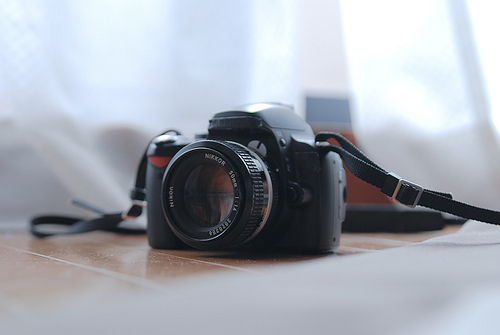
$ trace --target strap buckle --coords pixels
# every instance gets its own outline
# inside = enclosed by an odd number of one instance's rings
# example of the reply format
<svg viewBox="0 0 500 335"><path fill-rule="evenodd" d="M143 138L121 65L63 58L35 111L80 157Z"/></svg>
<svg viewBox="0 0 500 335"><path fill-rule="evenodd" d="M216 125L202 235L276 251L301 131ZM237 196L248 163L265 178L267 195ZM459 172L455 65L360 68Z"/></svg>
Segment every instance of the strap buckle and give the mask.
<svg viewBox="0 0 500 335"><path fill-rule="evenodd" d="M131 220L135 219L141 215L143 210L143 208L147 207L147 202L145 201L137 200L133 200L131 205L129 209L125 211L121 214L122 220Z"/></svg>
<svg viewBox="0 0 500 335"><path fill-rule="evenodd" d="M421 196L422 196L424 189L419 185L406 180L394 173L389 173L390 176L397 179L397 184L391 197L391 200L396 203L401 204L405 206L410 208L414 208L417 206ZM411 194L407 193L411 191Z"/></svg>

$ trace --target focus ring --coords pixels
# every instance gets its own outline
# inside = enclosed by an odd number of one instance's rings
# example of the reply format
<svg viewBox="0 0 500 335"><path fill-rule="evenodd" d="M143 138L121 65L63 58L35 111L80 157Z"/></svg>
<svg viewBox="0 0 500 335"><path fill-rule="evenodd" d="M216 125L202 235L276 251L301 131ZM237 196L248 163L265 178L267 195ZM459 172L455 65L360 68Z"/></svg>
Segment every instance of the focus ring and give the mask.
<svg viewBox="0 0 500 335"><path fill-rule="evenodd" d="M247 221L245 226L238 236L232 242L228 247L239 245L246 241L259 227L261 223L263 215L262 211L264 204L264 183L262 179L261 172L255 163L255 158L245 149L237 145L226 142L224 144L229 147L241 158L248 170L252 187L251 213ZM246 192L247 196L250 193Z"/></svg>

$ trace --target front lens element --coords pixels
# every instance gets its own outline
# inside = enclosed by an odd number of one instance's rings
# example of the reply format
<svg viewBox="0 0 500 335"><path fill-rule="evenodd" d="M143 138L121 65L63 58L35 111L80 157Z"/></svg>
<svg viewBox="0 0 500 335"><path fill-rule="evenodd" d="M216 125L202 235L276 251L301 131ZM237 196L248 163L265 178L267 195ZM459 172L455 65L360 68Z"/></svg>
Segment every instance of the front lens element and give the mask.
<svg viewBox="0 0 500 335"><path fill-rule="evenodd" d="M187 210L192 220L201 227L211 228L216 226L226 219L232 209L234 198L233 186L230 178L226 171L216 164L201 164L192 171L185 182L184 195L184 202Z"/></svg>

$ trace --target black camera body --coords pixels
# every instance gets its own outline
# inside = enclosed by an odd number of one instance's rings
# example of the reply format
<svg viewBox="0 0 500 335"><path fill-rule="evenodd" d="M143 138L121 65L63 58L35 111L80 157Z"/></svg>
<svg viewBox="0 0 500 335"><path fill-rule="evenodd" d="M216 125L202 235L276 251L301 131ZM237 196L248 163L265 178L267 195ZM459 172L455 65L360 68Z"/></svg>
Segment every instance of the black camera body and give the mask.
<svg viewBox="0 0 500 335"><path fill-rule="evenodd" d="M315 136L310 126L297 115L290 106L274 103L247 104L234 109L217 113L210 121L207 137L191 141L179 135L166 133L153 139L147 150L148 162L146 177L146 200L148 204L148 236L150 247L162 249L177 249L191 247L204 250L243 249L256 251L273 250L304 252L322 252L335 250L339 243L342 223L345 217L346 205L346 177L339 154L321 151L315 142Z"/></svg>

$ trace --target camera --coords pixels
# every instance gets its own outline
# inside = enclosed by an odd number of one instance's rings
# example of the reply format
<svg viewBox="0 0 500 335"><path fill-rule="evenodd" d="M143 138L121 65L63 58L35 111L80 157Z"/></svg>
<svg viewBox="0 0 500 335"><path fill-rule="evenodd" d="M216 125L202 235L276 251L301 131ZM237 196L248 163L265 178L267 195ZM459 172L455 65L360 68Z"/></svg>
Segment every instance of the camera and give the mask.
<svg viewBox="0 0 500 335"><path fill-rule="evenodd" d="M209 122L208 134L190 140L177 133L166 133L153 139L147 150L146 191L148 229L147 233L150 246L159 249L178 249L190 247L205 250L239 249L256 251L275 250L306 252L319 252L334 251L339 245L341 227L346 211L346 177L341 158L337 153L322 151L315 141L315 136L310 126L294 112L292 106L276 103L258 103L244 105L215 114Z"/></svg>

